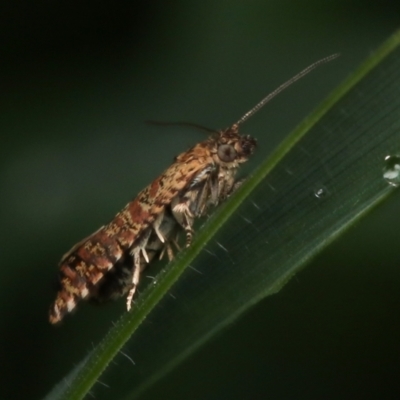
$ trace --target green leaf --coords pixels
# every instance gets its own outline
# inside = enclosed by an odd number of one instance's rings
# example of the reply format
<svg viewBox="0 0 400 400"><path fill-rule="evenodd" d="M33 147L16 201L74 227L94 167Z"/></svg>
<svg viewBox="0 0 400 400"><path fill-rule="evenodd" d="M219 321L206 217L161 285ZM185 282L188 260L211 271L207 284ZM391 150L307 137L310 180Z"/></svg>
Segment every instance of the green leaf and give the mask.
<svg viewBox="0 0 400 400"><path fill-rule="evenodd" d="M86 395L113 359L117 357L120 365L109 368L105 379L107 383L120 379L112 388L114 399L128 393L131 400L216 333L265 296L276 292L318 252L395 190L383 177L386 157L399 154L400 143L400 31L393 36L284 141L270 157L261 165L232 197L198 230L193 245L159 273L154 282L139 297L132 312L124 314L103 339L70 375L48 395L48 399L79 399ZM397 170L387 163L394 175ZM134 361L136 368L128 366Z"/></svg>

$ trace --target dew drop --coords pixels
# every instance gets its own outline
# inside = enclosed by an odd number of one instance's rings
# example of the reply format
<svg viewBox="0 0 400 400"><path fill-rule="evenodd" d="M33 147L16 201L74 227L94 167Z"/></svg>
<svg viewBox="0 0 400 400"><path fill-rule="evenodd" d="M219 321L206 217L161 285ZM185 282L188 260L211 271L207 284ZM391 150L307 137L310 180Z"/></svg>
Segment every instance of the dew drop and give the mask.
<svg viewBox="0 0 400 400"><path fill-rule="evenodd" d="M393 156L389 155L385 157L385 165L383 171L383 178L391 185L395 187L399 186L400 184L400 156L397 155Z"/></svg>
<svg viewBox="0 0 400 400"><path fill-rule="evenodd" d="M328 195L328 191L324 186L320 186L314 190L314 194L316 198L321 199L326 198Z"/></svg>

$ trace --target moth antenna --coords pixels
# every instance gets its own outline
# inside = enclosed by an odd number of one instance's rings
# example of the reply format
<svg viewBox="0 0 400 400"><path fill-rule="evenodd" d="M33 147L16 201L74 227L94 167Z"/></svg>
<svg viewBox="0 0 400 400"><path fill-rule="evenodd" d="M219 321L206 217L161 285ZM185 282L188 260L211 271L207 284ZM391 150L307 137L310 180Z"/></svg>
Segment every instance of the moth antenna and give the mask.
<svg viewBox="0 0 400 400"><path fill-rule="evenodd" d="M255 106L242 116L236 123L237 125L241 124L247 120L251 117L265 105L277 95L283 91L291 85L303 77L316 68L321 65L329 62L339 57L341 55L337 53L319 60L310 65L306 68L297 74L281 85L269 94L263 99Z"/></svg>
<svg viewBox="0 0 400 400"><path fill-rule="evenodd" d="M179 126L195 128L195 129L207 132L213 133L217 133L218 131L214 129L208 128L201 125L195 123L185 122L167 122L159 121L147 120L146 123L148 124L162 126Z"/></svg>

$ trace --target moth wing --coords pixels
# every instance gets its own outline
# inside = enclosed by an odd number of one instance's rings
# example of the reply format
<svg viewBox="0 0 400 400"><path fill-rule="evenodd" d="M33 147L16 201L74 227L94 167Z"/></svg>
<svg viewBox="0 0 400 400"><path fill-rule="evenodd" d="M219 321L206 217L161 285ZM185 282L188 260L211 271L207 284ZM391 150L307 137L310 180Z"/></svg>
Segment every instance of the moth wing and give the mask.
<svg viewBox="0 0 400 400"><path fill-rule="evenodd" d="M186 189L189 188L198 175L202 173L202 171L210 169L213 165L213 161L211 157L191 157L183 158L181 155L174 164L173 164L158 178L146 189L149 189L144 197L149 197L152 199L151 214L156 215L163 211L166 205L170 204L175 197L180 194Z"/></svg>

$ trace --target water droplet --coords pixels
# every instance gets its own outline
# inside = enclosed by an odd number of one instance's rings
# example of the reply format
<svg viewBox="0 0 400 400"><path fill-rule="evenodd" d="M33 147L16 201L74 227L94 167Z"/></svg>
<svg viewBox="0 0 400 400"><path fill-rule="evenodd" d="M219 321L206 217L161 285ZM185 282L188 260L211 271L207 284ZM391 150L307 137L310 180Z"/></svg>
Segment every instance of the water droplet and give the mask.
<svg viewBox="0 0 400 400"><path fill-rule="evenodd" d="M396 187L400 185L400 156L396 155L392 156L389 155L385 157L385 165L383 171L383 178L391 185Z"/></svg>
<svg viewBox="0 0 400 400"><path fill-rule="evenodd" d="M314 190L314 194L318 199L322 199L327 197L328 195L328 191L324 186L320 186Z"/></svg>

